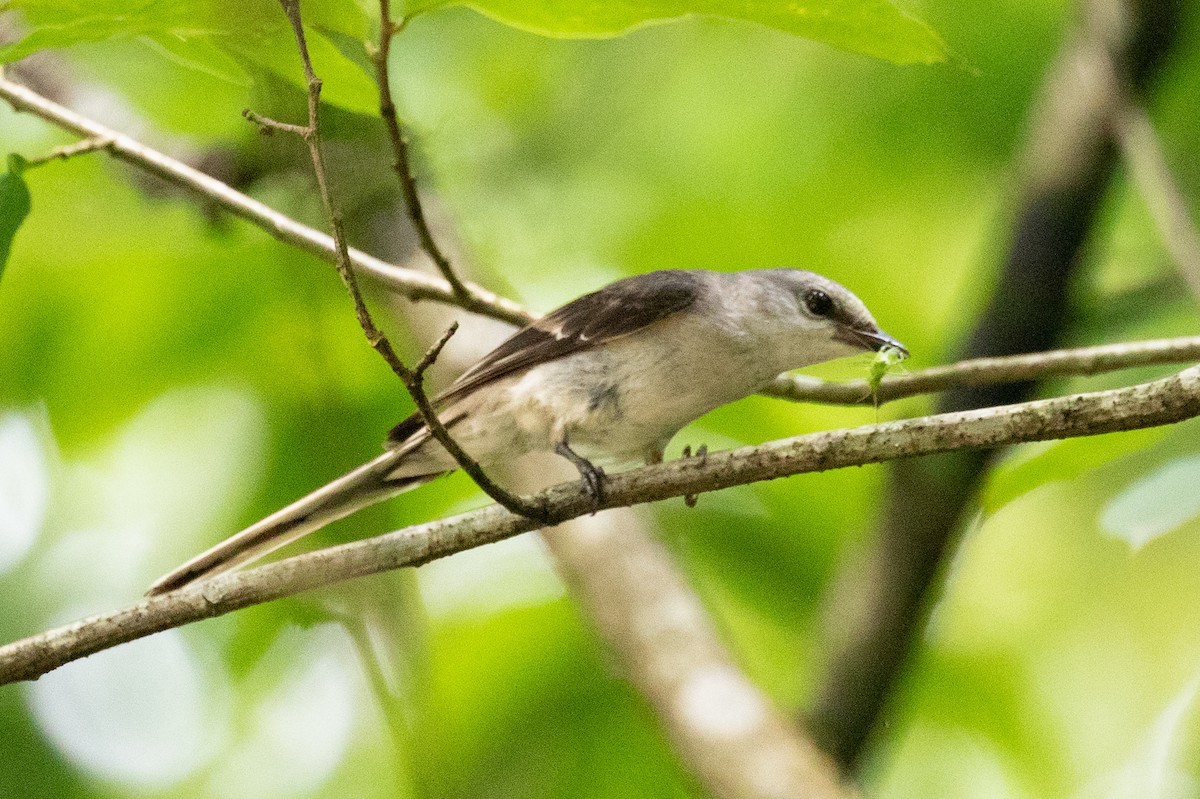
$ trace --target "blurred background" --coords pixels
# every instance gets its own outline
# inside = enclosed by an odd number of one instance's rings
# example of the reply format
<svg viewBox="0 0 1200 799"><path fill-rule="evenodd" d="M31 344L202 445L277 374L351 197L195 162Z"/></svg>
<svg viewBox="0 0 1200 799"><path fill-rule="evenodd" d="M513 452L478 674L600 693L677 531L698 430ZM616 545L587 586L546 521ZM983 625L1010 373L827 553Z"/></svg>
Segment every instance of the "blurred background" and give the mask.
<svg viewBox="0 0 1200 799"><path fill-rule="evenodd" d="M436 234L471 278L540 312L621 276L662 268L810 267L851 287L911 352L910 369L953 361L991 313L1062 347L1194 333L1200 315L1137 190L1109 145L1098 145L1070 235L1057 229L1055 148L1084 151L1102 130L1045 124L1060 53L1079 35L1080 7L1058 0L958 3L933 0L908 5L939 32L955 55L945 66L896 66L747 23L695 17L601 41L555 40L516 30L460 7L419 16L393 46L394 88ZM638 517L670 546L749 677L797 719L829 703L830 670L855 615L853 563L868 562L890 514L926 526L922 502L952 506L943 542L923 556L930 583L910 603L917 617L871 730L849 754L870 797L1184 797L1200 795L1200 490L1200 425L1015 448L983 477L939 484L912 505L883 465L791 478L643 508ZM365 343L333 268L102 154L31 169L32 214L17 236L0 291L0 637L6 641L135 600L152 579L203 548L376 454L387 429L412 409L402 387ZM538 539L528 535L406 572L385 574L175 630L73 663L31 684L0 689L0 795L48 797L650 797L703 795L672 756L654 719L563 587ZM239 116L243 107L299 122L304 101L284 47L277 72L222 70L145 37L126 36L38 53L8 73L79 111L194 164L293 216L325 228L301 143L259 134ZM335 188L355 247L426 270L407 222L365 75L330 71L325 133ZM1131 56L1133 77L1185 196L1200 197L1200 12L1186 3ZM910 399L878 409L805 406L755 396L704 418L672 443L725 447L933 411L937 398ZM465 323L432 377L438 386L506 334L506 326L427 303L413 305L371 286L383 323L409 355L423 351L455 317ZM485 504L470 482L456 475L322 531L306 548L358 538ZM0 150L37 157L73 138L0 106ZM1048 288L1012 265L1029 220L1046 220L1060 286ZM1039 395L1122 385L1171 371L1167 367L1037 385ZM862 377L867 361L846 360L818 371L827 378Z"/></svg>

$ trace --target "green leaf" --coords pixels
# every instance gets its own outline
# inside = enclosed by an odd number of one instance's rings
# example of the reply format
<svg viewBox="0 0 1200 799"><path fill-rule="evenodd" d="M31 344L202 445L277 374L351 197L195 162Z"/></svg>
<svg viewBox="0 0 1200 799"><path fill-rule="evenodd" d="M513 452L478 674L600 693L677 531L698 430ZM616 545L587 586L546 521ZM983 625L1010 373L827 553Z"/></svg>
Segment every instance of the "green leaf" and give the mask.
<svg viewBox="0 0 1200 799"><path fill-rule="evenodd" d="M357 112L373 115L378 111L378 91L374 81L359 64L347 58L330 39L316 30L308 29L307 43L314 70L323 82L321 97L323 103L327 102ZM300 60L290 29L280 29L272 34L253 41L232 38L225 42L223 49L248 67L247 71L253 78L256 69L264 70L303 91L308 91Z"/></svg>
<svg viewBox="0 0 1200 799"><path fill-rule="evenodd" d="M897 63L933 63L945 61L950 53L946 45L928 25L904 12L886 0L686 0L416 0L408 6L410 16L440 7L461 4L510 26L541 35L558 38L604 38L618 36L641 27L693 15L713 16L752 22L825 43L844 50L861 53Z"/></svg>
<svg viewBox="0 0 1200 799"><path fill-rule="evenodd" d="M23 160L16 156L9 156L9 171L0 176L0 276L1 278L10 253L12 240L21 224L28 215L31 208L31 197L27 186L22 176Z"/></svg>
<svg viewBox="0 0 1200 799"><path fill-rule="evenodd" d="M96 0L92 2L78 2L74 0L11 0L2 6L5 11L21 11L26 35L18 40L0 48L0 62L11 62L45 49L64 47L87 42L96 42L114 38L128 38L159 33L171 33L183 37L209 32L198 29L195 14L189 12L189 4L184 0L144 0L138 3L127 0Z"/></svg>
<svg viewBox="0 0 1200 799"><path fill-rule="evenodd" d="M86 3L70 0L10 0L0 8L21 11L27 35L0 48L0 62L14 61L45 49L110 40L135 39L151 43L162 57L234 83L247 84L261 68L303 89L305 85L298 53L286 15L275 0L215 0L198 4L189 0L96 0ZM347 56L353 49L351 42L361 42L372 34L371 21L356 0L323 0L305 2L303 10L309 49L316 70L325 82L324 100L349 109L374 114L378 101L373 79L362 69L362 59Z"/></svg>
<svg viewBox="0 0 1200 799"><path fill-rule="evenodd" d="M238 61L217 45L209 38L199 38L183 39L169 34L155 33L142 38L143 43L162 58L202 74L211 76L227 83L248 87L252 81Z"/></svg>
<svg viewBox="0 0 1200 799"><path fill-rule="evenodd" d="M1171 461L1152 472L1139 478L1110 500L1102 511L1099 522L1102 530L1127 542L1135 551L1156 538L1180 527L1200 514L1200 456L1190 456Z"/></svg>

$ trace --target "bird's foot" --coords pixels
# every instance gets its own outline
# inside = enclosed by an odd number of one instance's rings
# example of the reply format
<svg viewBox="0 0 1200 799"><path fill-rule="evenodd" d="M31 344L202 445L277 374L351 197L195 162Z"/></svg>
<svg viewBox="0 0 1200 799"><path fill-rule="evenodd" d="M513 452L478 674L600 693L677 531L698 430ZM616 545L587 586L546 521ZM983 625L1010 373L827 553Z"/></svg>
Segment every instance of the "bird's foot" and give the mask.
<svg viewBox="0 0 1200 799"><path fill-rule="evenodd" d="M604 470L572 450L565 439L555 446L555 452L570 461L579 472L585 492L593 502L594 508L593 513L603 505L605 500L605 488L604 483L606 476Z"/></svg>
<svg viewBox="0 0 1200 799"><path fill-rule="evenodd" d="M697 449L694 455L700 459L702 466L706 463L708 451L706 444L701 444ZM691 508L696 506L698 499L698 495L692 494L684 495L684 501L687 507ZM692 450L690 445L685 445L681 454L681 458L689 458L693 455Z"/></svg>

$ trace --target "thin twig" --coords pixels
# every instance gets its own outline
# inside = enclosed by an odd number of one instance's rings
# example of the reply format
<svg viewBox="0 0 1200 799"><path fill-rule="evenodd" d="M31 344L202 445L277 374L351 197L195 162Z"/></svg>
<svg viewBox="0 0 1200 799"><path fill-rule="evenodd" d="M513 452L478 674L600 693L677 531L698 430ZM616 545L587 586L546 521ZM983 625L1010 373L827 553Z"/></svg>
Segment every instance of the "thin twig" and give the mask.
<svg viewBox="0 0 1200 799"><path fill-rule="evenodd" d="M404 383L430 433L488 496L510 511L537 520L545 520L545 513L541 506L510 493L491 480L476 461L455 441L439 418L437 411L424 390L422 376L457 328L456 324L429 350L416 369L410 369L399 357L385 334L376 326L363 297L352 268L340 213L332 197L320 137L319 116L322 82L313 69L300 13L299 0L279 0L292 26L307 85L308 124L304 126L280 122L244 109L243 116L267 130L298 134L307 144L323 207L330 221L335 249L335 265L351 297L358 321L369 343Z"/></svg>
<svg viewBox="0 0 1200 799"><path fill-rule="evenodd" d="M1200 235L1189 215L1188 204L1168 165L1161 143L1145 109L1130 100L1114 111L1112 123L1116 139L1135 183L1157 227L1163 244L1197 299L1200 299Z"/></svg>
<svg viewBox="0 0 1200 799"><path fill-rule="evenodd" d="M413 370L414 375L418 381L423 381L423 377L428 368L434 364L444 348L449 341L456 333L459 327L459 323L455 320L436 343L429 348Z"/></svg>
<svg viewBox="0 0 1200 799"><path fill-rule="evenodd" d="M1168 377L1135 386L1010 405L816 433L691 459L652 465L609 476L603 507L628 506L788 476L956 450L991 448L1021 443L1100 434L1169 424L1200 416L1200 365ZM0 647L0 684L35 678L76 659L160 631L334 583L405 566L414 566L537 528L540 523L495 505L458 516L407 528L389 534L297 556L243 572L232 572L184 589L148 598L134 605L79 621ZM536 495L552 523L593 513L597 505L572 482L558 485Z"/></svg>
<svg viewBox="0 0 1200 799"><path fill-rule="evenodd" d="M65 160L78 155L109 149L113 142L112 137L96 136L68 145L57 147L45 155L24 160L24 168L36 167L57 160Z"/></svg>
<svg viewBox="0 0 1200 799"><path fill-rule="evenodd" d="M408 143L401 127L391 93L388 62L392 40L404 27L407 20L396 23L391 19L390 0L380 0L380 35L378 47L371 54L375 67L380 106L380 115L386 127L393 153L393 168L399 179L407 212L417 234L422 248L449 284L463 306L470 309L474 299L454 270L448 258L437 244L428 225L414 176Z"/></svg>
<svg viewBox="0 0 1200 799"><path fill-rule="evenodd" d="M982 385L1035 380L1053 376L1091 375L1128 368L1159 364L1174 364L1200 361L1200 335L1048 351L1019 355L972 359L883 378L878 389L878 402L884 402L927 393L938 392L965 385ZM865 379L841 382L828 382L806 376L782 375L760 392L766 395L790 400L834 404L868 404L872 398L869 384Z"/></svg>
<svg viewBox="0 0 1200 799"><path fill-rule="evenodd" d="M492 481L477 462L459 445L439 419L436 409L424 390L423 373L457 329L456 322L436 345L428 351L415 370L409 370L397 362L401 369L397 373L403 381L434 438L447 450L462 470L490 497L511 512L536 520L547 521L545 505L512 494Z"/></svg>
<svg viewBox="0 0 1200 799"><path fill-rule="evenodd" d="M0 76L0 95L15 111L31 113L58 127L83 137L110 140L111 144L104 149L112 156L157 176L176 186L199 195L230 213L255 225L277 239L331 263L336 259L336 248L332 237L299 222L180 161L50 100L26 87ZM415 300L427 299L461 306L461 301L447 282L437 276L389 263L356 249L349 249L349 256L356 269L368 274L393 290ZM470 310L519 326L536 318L517 303L469 282L466 287L474 299Z"/></svg>
<svg viewBox="0 0 1200 799"><path fill-rule="evenodd" d="M294 135L307 139L310 131L308 127L280 121L259 114L246 107L242 112L243 117L261 128L260 132L265 135L270 135L276 132L282 132Z"/></svg>

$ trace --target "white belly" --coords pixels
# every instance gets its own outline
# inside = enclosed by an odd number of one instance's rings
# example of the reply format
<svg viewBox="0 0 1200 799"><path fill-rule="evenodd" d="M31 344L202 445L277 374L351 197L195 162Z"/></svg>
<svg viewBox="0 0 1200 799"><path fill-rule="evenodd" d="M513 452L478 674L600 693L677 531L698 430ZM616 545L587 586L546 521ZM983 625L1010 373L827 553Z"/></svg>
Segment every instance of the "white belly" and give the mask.
<svg viewBox="0 0 1200 799"><path fill-rule="evenodd" d="M739 348L737 341L708 341L706 347L696 348L692 336L653 336L652 342L666 341L668 346L650 346L636 334L593 351L585 352L537 367L515 382L508 391L519 440L528 443L524 450L549 449L564 439L584 457L621 461L641 461L661 454L661 450L679 429L712 409L752 393L774 376L773 370L763 375L759 360Z"/></svg>

